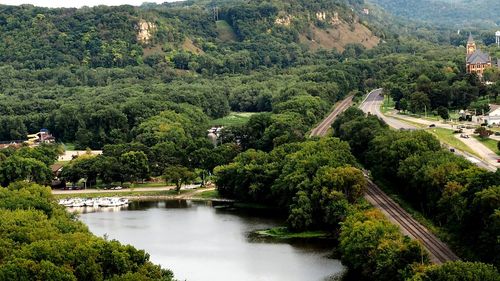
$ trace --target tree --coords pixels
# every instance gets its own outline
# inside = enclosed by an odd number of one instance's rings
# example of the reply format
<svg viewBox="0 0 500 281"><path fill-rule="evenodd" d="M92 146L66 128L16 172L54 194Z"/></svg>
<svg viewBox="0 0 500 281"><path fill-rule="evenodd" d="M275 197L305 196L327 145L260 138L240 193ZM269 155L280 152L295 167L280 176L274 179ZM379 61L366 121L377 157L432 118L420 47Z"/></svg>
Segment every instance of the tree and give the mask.
<svg viewBox="0 0 500 281"><path fill-rule="evenodd" d="M149 177L149 170L148 159L145 153L141 151L137 152L138 151L131 151L121 155L119 160L121 164L121 171L125 176L129 180L137 182L137 181L142 180Z"/></svg>
<svg viewBox="0 0 500 281"><path fill-rule="evenodd" d="M445 120L448 120L449 118L449 113L447 108L442 106L441 106L437 108L437 112L440 117Z"/></svg>
<svg viewBox="0 0 500 281"><path fill-rule="evenodd" d="M479 135L480 137L484 139L489 137L493 132L485 127L482 126L475 129L474 133Z"/></svg>
<svg viewBox="0 0 500 281"><path fill-rule="evenodd" d="M313 222L313 213L310 199L308 198L307 193L303 191L299 191L293 199L294 203L290 207L289 218L288 216L287 222L291 229L297 231L302 231L307 229Z"/></svg>
<svg viewBox="0 0 500 281"><path fill-rule="evenodd" d="M476 262L470 262L457 261L453 262L448 262L442 265L435 265L426 267L422 272L417 272L409 281L447 281L451 280L462 281L475 281L479 280L484 281L498 281L499 273L496 268L492 265Z"/></svg>
<svg viewBox="0 0 500 281"><path fill-rule="evenodd" d="M42 184L48 184L52 178L52 173L50 168L44 163L38 160L31 158L25 158L18 156L11 156L5 160L0 163L0 183L2 186L6 186L15 181L22 180L26 180L30 182L34 182Z"/></svg>
<svg viewBox="0 0 500 281"><path fill-rule="evenodd" d="M177 165L173 166L171 166L166 169L163 174L163 177L167 183L170 182L174 183L176 187L176 191L179 192L183 184L187 183L190 181L194 180L196 178L196 174L190 170L186 167Z"/></svg>
<svg viewBox="0 0 500 281"><path fill-rule="evenodd" d="M410 97L410 110L414 113L419 113L424 111L425 110L430 110L430 100L427 94L422 92L414 92Z"/></svg>

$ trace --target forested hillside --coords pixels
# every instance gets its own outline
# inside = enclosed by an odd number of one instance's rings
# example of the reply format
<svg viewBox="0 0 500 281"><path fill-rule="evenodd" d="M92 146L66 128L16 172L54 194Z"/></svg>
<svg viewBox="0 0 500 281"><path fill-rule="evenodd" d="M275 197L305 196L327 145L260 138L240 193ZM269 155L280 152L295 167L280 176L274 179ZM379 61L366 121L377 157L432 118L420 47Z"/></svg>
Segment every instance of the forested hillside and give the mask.
<svg viewBox="0 0 500 281"><path fill-rule="evenodd" d="M398 16L406 19L426 21L438 25L460 28L483 27L492 27L500 25L500 18L498 15L498 6L499 4L497 0L421 0L417 1L397 0L371 0L367 2L379 5L390 12Z"/></svg>
<svg viewBox="0 0 500 281"><path fill-rule="evenodd" d="M463 249L463 259L499 264L495 238L498 234L498 174L485 173L494 183L478 184L475 177L479 172L468 163L442 150L437 139L426 133L391 132L382 121L357 113L333 130L338 138L308 139L309 130L324 118L335 103L350 94L358 101L370 90L381 87L396 102L396 108L418 114L463 109L488 110L490 102L497 102L500 94L500 70L492 69L485 72L486 85L476 74L466 74L464 62L467 33L425 24L396 22L390 13L375 9L366 14L363 0L290 0L222 1L194 0L185 2L112 7L102 6L78 9L50 9L31 6L0 6L0 142L24 141L28 134L47 128L59 143L72 144L78 149L102 149L104 154L79 156L64 166L60 179L76 184L82 177L88 186L130 183L150 179L182 182L182 178L211 175L221 195L244 201L268 205L288 213L287 225L290 231L325 230L340 241L338 251L354 280L445 280L464 271L472 272L467 280L498 280L496 266L477 263L451 263L442 267L430 266L419 244L404 236L378 212L373 210L362 198L367 185L360 162L396 182L416 189L401 189L401 193L436 222L453 225L449 230L460 243L476 237L467 237L468 229L481 238ZM13 222L18 218L30 224L35 221L55 235L41 241L32 237L12 236L0 232L0 265L0 279L15 269L29 271L27 280L45 280L45 267L69 278L60 280L132 280L151 267L151 275L139 280L171 280L171 273L150 264L145 253L95 238L54 205L44 189L26 182L48 185L52 177L48 166L56 160L58 146L32 148L15 145L0 151L0 186L0 194L15 203L6 207L0 206L3 224L17 236L20 227ZM90 256L81 256L90 264L94 278L88 278L78 269L85 266L68 257L58 257L51 247L60 245L71 254L78 245L66 241L69 236L80 236ZM477 44L495 56L500 56L500 51L482 31L469 27L479 39ZM133 261L118 270L106 262L111 251L119 260L125 250ZM235 112L252 116L237 124L229 124L219 120ZM213 144L206 136L212 125L225 125ZM42 206L25 203L24 193L37 193ZM397 139L401 155L387 152L392 141ZM417 172L426 175L425 179L407 184ZM435 182L432 169L439 167L440 182ZM421 203L422 192L433 197ZM451 208L461 217L443 212ZM366 123L369 130L355 130ZM36 256L39 247L46 256ZM476 214L484 221L473 222ZM18 192L24 201L17 203ZM414 146L416 137L422 145Z"/></svg>

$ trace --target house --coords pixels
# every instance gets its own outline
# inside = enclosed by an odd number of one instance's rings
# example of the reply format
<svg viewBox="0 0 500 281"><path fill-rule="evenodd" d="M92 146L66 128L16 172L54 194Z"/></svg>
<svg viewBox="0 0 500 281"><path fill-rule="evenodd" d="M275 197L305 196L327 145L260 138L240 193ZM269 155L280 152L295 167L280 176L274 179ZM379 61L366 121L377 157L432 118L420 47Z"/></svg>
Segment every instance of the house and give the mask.
<svg viewBox="0 0 500 281"><path fill-rule="evenodd" d="M496 108L493 106L491 106L492 110L486 115L484 119L485 121L488 125L500 125L500 106L496 106Z"/></svg>

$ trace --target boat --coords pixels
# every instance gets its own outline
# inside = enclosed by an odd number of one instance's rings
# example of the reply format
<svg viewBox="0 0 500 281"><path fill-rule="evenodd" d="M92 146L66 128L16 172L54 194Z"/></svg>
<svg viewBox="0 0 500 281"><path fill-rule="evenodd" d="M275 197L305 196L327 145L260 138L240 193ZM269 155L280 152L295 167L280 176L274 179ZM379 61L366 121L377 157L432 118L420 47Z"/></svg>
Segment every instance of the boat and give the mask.
<svg viewBox="0 0 500 281"><path fill-rule="evenodd" d="M82 199L75 199L71 205L71 207L84 207L85 205L85 201Z"/></svg>
<svg viewBox="0 0 500 281"><path fill-rule="evenodd" d="M91 199L93 198L85 199L75 198L65 199L58 200L58 204L67 207L117 207L129 204L129 200L125 198L106 197L104 198L99 198Z"/></svg>

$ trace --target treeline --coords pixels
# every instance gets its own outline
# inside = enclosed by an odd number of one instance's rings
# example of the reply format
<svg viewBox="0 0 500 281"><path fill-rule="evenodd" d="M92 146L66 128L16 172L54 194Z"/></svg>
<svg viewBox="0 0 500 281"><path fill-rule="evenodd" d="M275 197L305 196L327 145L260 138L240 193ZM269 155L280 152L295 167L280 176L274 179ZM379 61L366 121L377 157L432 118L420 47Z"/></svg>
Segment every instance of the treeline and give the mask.
<svg viewBox="0 0 500 281"><path fill-rule="evenodd" d="M51 145L42 145L35 148L26 147L22 147L18 149L12 148L8 148L0 150L0 186L5 187L14 182L19 181L23 181L33 182L41 184L50 184L53 177L50 165L54 164L62 151L62 147Z"/></svg>
<svg viewBox="0 0 500 281"><path fill-rule="evenodd" d="M498 242L500 235L499 221L500 203L500 172L490 172L479 168L463 158L443 149L436 138L424 131L392 131L375 116L366 116L359 109L350 108L333 123L334 135L352 145L352 151L359 161L372 171L374 178L379 179L408 202L415 208L449 233L455 249L461 256L494 264L497 268L500 264L499 256L500 250Z"/></svg>
<svg viewBox="0 0 500 281"><path fill-rule="evenodd" d="M129 245L125 246L116 241L109 241L92 235L84 224L79 222L62 207L57 204L52 196L49 188L24 182L16 182L6 188L0 187L0 280L59 280L63 281L82 280L123 280L166 281L173 280L172 272L150 262L148 254Z"/></svg>
<svg viewBox="0 0 500 281"><path fill-rule="evenodd" d="M5 75L1 78L0 101L0 140L4 141L25 139L27 134L37 132L42 128L48 128L58 141L67 142L75 142L77 148L101 148L106 144L126 143L144 137L142 124L164 111L174 111L196 121L194 127L188 130L201 129L196 134L203 134L208 118L219 118L227 115L230 110L255 112L272 111L277 113L292 112L299 114L308 114L306 122L310 124L322 117L329 107L346 93L356 88L357 78L350 74L352 67L339 65L339 69L323 72L325 67L313 67L301 68L285 73L269 71L246 76L222 77L210 80L201 77L181 76L167 84L163 83L151 67L139 67L120 69L61 69L30 71L18 71L10 67L4 67Z"/></svg>

